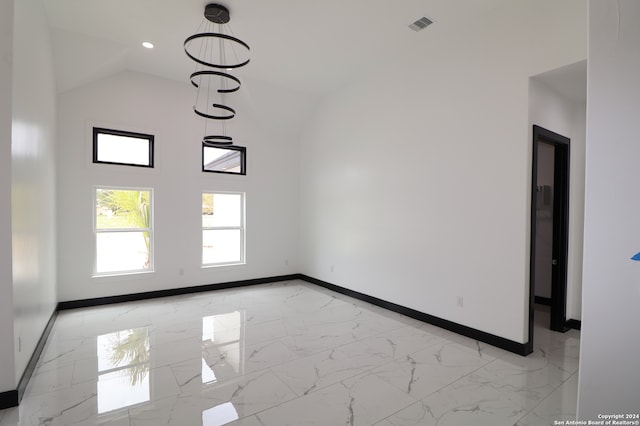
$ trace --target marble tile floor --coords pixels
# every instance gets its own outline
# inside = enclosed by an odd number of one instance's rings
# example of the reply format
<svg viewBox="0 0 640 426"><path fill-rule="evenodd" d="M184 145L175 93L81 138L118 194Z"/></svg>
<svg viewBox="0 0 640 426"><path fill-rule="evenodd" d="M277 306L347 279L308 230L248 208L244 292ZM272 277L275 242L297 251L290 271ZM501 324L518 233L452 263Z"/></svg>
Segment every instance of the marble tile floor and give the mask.
<svg viewBox="0 0 640 426"><path fill-rule="evenodd" d="M579 332L553 333L536 322L535 352L525 358L298 280L278 283L60 312L20 406L0 412L0 426L27 425L204 425L280 426L285 425L336 425L547 426L558 420L575 418L579 340Z"/></svg>

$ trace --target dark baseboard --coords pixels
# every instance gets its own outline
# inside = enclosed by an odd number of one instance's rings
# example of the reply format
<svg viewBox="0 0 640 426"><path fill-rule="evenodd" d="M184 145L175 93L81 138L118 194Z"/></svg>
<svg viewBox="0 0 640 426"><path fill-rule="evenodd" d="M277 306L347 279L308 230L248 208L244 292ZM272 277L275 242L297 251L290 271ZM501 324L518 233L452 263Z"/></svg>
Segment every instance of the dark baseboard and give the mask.
<svg viewBox="0 0 640 426"><path fill-rule="evenodd" d="M126 302L145 300L155 298L189 294L209 291L248 286L262 284L299 279L299 274L286 275L237 281L180 288L154 291L97 298L58 302L58 310L65 310L103 305Z"/></svg>
<svg viewBox="0 0 640 426"><path fill-rule="evenodd" d="M58 314L56 309L52 314L43 332L21 377L17 387L18 403L21 401L28 383L35 369L38 360L43 350L47 340L50 334Z"/></svg>
<svg viewBox="0 0 640 426"><path fill-rule="evenodd" d="M35 369L38 360L42 352L53 327L58 311L54 310L50 317L23 373L21 377L16 390L0 393L0 409L4 409L16 406L18 406L23 396L28 383Z"/></svg>
<svg viewBox="0 0 640 426"><path fill-rule="evenodd" d="M538 304L547 306L551 306L551 298L540 296L535 296L535 303Z"/></svg>
<svg viewBox="0 0 640 426"><path fill-rule="evenodd" d="M491 345L517 354L525 356L532 352L527 344L520 343L453 322L437 317L400 305L362 293L341 287L300 273L300 279L348 296L373 304L410 317L442 328Z"/></svg>
<svg viewBox="0 0 640 426"><path fill-rule="evenodd" d="M568 327L572 329L581 330L581 322L580 320L570 319L566 321L567 328Z"/></svg>
<svg viewBox="0 0 640 426"><path fill-rule="evenodd" d="M9 408L17 406L19 404L18 395L18 390L10 390L12 391L0 392L0 410Z"/></svg>

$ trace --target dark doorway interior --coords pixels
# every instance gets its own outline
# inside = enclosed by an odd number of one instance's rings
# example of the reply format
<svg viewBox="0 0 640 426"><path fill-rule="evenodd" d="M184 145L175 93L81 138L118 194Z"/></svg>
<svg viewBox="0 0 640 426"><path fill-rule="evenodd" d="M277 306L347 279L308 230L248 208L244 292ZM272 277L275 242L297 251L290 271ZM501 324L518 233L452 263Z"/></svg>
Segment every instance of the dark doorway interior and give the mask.
<svg viewBox="0 0 640 426"><path fill-rule="evenodd" d="M533 125L533 152L531 214L531 239L529 337L528 346L533 349L534 310L536 301L550 306L550 330L564 332L568 330L566 321L567 277L569 187L569 152L570 139L541 127Z"/></svg>

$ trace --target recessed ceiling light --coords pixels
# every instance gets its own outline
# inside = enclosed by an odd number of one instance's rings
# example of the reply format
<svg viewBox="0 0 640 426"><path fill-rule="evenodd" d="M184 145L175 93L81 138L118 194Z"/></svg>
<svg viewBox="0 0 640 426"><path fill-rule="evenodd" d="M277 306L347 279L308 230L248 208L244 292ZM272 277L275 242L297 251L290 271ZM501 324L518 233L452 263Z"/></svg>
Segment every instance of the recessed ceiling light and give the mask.
<svg viewBox="0 0 640 426"><path fill-rule="evenodd" d="M154 48L154 45L152 43L148 42L147 43L146 41L142 43L142 46L148 49L150 49Z"/></svg>

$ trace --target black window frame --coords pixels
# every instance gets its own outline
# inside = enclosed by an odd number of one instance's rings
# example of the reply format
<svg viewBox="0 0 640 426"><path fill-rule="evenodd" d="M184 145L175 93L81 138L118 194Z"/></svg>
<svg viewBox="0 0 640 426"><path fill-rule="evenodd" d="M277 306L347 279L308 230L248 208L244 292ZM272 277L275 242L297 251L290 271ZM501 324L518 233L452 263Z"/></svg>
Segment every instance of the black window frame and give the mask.
<svg viewBox="0 0 640 426"><path fill-rule="evenodd" d="M203 143L202 146L202 154L201 158L202 168L202 172L209 173L218 173L234 175L246 175L246 147L233 145L210 146ZM204 154L206 148L210 148L225 149L240 152L240 172L233 172L221 170L211 170L205 169L205 165Z"/></svg>
<svg viewBox="0 0 640 426"><path fill-rule="evenodd" d="M93 127L93 163L98 164L105 164L129 166L133 167L154 168L154 135L134 132L111 129L99 127ZM149 165L122 162L102 161L98 160L98 138L99 134L104 134L134 138L147 140L149 144Z"/></svg>

